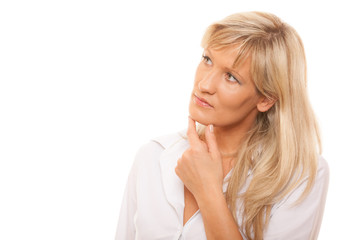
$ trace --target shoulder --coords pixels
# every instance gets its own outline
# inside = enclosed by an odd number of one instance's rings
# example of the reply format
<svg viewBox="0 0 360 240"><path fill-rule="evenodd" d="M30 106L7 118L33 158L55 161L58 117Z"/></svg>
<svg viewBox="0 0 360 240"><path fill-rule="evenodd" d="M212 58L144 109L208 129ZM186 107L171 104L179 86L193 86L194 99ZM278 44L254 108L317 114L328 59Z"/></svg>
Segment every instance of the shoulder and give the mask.
<svg viewBox="0 0 360 240"><path fill-rule="evenodd" d="M156 137L151 140L151 142L154 142L158 144L164 148L165 149L169 148L178 142L186 139L186 130L180 130L182 131L178 131L178 132L165 135Z"/></svg>
<svg viewBox="0 0 360 240"><path fill-rule="evenodd" d="M321 191L323 196L321 197L325 198L326 197L329 183L330 171L328 163L322 156L319 156L318 161L317 174L315 180L315 182L313 188L315 188L315 192L316 190L320 190Z"/></svg>
<svg viewBox="0 0 360 240"><path fill-rule="evenodd" d="M317 169L314 183L310 192L307 197L307 199L316 198L321 198L320 194L325 195L326 195L328 186L329 178L329 167L327 161L321 156L319 156L318 159ZM307 175L298 186L294 189L281 201L277 204L277 208L278 207L284 204L292 205L296 205L297 201L302 195L308 183L308 177ZM308 202L313 202L313 200L312 200Z"/></svg>
<svg viewBox="0 0 360 240"><path fill-rule="evenodd" d="M317 179L321 178L325 178L323 179L327 180L329 179L329 171L330 173L328 162L321 156L319 156L318 161L317 175Z"/></svg>
<svg viewBox="0 0 360 240"><path fill-rule="evenodd" d="M135 163L133 164L137 165L142 163L151 161L151 159L155 160L159 158L164 151L170 149L175 145L180 142L186 140L186 130L183 130L169 134L160 136L153 138L149 141L141 146L137 152L136 156L135 157Z"/></svg>
<svg viewBox="0 0 360 240"><path fill-rule="evenodd" d="M328 163L322 156L319 156L318 160L318 164L317 173L314 185L315 191L318 190L322 192L322 197L324 201L326 197L329 183L330 171ZM326 202L322 203L325 204L325 203Z"/></svg>
<svg viewBox="0 0 360 240"><path fill-rule="evenodd" d="M316 178L311 190L305 198L300 202L298 202L299 199L307 185L308 178L305 178L303 182L272 208L271 215L267 231L266 230L264 239L268 240L273 239L315 239L319 232L325 205L329 180L329 167L327 162L323 157L319 156ZM288 225L286 229L283 228L284 225Z"/></svg>

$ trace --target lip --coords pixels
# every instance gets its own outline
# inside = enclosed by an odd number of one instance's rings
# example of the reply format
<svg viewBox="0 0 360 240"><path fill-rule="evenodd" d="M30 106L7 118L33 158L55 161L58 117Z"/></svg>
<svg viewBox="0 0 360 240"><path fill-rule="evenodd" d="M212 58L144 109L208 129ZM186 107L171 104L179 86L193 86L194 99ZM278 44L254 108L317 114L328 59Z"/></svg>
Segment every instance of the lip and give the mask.
<svg viewBox="0 0 360 240"><path fill-rule="evenodd" d="M213 106L208 103L205 99L200 97L196 95L196 92L194 95L194 102L198 105L202 107L211 108L213 108Z"/></svg>

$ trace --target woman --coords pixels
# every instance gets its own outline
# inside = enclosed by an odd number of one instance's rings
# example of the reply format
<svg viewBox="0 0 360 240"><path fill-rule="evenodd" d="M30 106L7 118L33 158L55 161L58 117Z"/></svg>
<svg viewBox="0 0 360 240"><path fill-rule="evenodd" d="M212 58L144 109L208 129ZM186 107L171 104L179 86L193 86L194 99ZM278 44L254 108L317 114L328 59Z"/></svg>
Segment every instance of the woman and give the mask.
<svg viewBox="0 0 360 240"><path fill-rule="evenodd" d="M320 139L316 121L307 96L306 85L306 64L303 43L294 29L272 14L256 12L233 14L207 29L202 41L204 52L196 73L189 109L189 125L187 131L157 138L145 145L139 150L129 177L121 211L116 239L301 239L316 239L320 228L327 190L329 172L327 164L320 156Z"/></svg>

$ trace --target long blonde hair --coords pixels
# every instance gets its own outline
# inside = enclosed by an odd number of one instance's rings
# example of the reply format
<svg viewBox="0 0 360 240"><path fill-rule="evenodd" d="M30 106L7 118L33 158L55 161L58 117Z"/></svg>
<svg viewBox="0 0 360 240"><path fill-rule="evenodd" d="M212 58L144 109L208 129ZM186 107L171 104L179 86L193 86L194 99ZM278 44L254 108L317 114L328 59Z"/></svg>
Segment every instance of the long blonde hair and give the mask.
<svg viewBox="0 0 360 240"><path fill-rule="evenodd" d="M238 56L234 65L240 64L246 57L251 57L251 76L259 93L268 98L276 100L275 104L266 112L259 112L253 127L241 147L229 181L226 196L226 200L235 219L239 222L237 212L241 212L241 228L248 239L263 239L263 232L269 222L271 207L300 184L303 179L308 176L307 186L298 201L300 202L308 193L313 185L316 173L318 155L321 151L321 143L316 120L307 96L306 62L303 44L296 31L273 14L258 12L250 12L231 15L224 19L209 26L202 40L202 47L217 49L232 46L238 50ZM204 126L199 126L199 135L203 138ZM239 196L239 190L247 187L245 192ZM250 170L252 178L249 183L248 174ZM241 207L237 206L241 198Z"/></svg>

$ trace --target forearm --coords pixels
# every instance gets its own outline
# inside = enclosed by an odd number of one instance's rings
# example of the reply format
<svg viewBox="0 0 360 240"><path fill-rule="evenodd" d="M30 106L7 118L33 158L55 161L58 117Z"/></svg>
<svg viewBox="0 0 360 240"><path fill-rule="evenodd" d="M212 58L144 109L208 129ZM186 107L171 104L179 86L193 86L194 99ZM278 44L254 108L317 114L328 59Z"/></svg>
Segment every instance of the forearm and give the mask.
<svg viewBox="0 0 360 240"><path fill-rule="evenodd" d="M208 193L206 197L199 197L197 200L203 220L206 234L208 240L241 240L243 239L238 229L237 224L232 215L228 207L224 196L222 192L218 191L212 195Z"/></svg>

